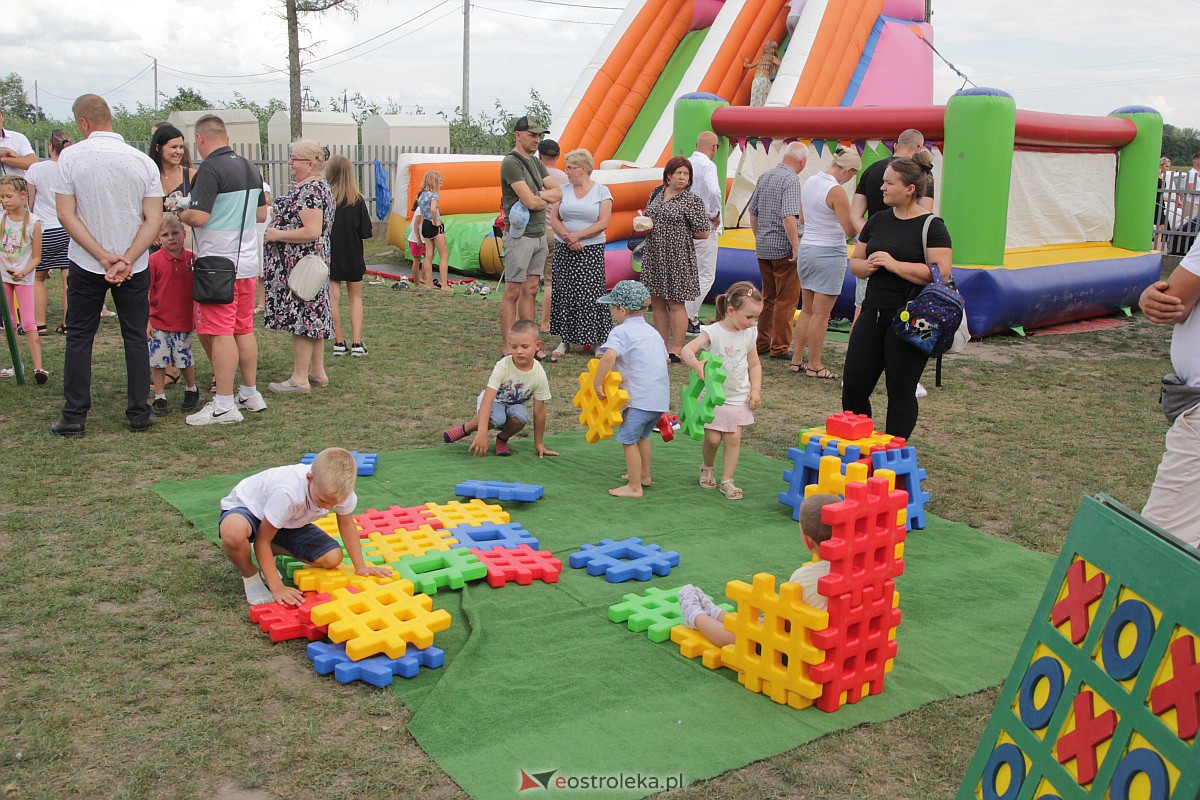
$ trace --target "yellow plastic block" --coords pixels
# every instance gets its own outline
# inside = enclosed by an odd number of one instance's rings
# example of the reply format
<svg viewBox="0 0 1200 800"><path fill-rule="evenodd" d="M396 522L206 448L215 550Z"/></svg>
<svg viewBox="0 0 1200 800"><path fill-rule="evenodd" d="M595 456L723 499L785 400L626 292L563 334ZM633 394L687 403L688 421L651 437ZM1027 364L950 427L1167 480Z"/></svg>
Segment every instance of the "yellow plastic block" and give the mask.
<svg viewBox="0 0 1200 800"><path fill-rule="evenodd" d="M451 617L445 609L432 610L432 598L423 594L413 595L398 583L373 586L354 594L344 587L333 592L333 599L312 609L311 618L315 625L329 625L328 636L334 642L346 642L346 654L353 661L382 653L393 659L403 657L408 643L422 649L432 645L434 634L450 627Z"/></svg>
<svg viewBox="0 0 1200 800"><path fill-rule="evenodd" d="M804 493L805 498L818 493L844 496L846 483L866 483L869 471L867 465L857 462L846 465L846 473L842 474L842 462L835 456L823 456L820 461L817 483L806 486ZM885 478L888 482L888 491L895 490L896 475L893 470L881 469L873 472L873 477ZM906 520L907 508L903 506L897 513L897 524L904 525ZM901 558L903 554L903 543L898 543L895 558Z"/></svg>
<svg viewBox="0 0 1200 800"><path fill-rule="evenodd" d="M612 437L614 427L619 427L622 421L622 411L628 402L629 396L627 391L619 387L622 379L619 373L611 371L607 374L603 383L605 397L602 401L595 392L594 382L600 359L591 359L588 364L588 370L578 375L579 389L572 399L573 407L580 409L579 422L587 428L585 437L588 444Z"/></svg>
<svg viewBox="0 0 1200 800"><path fill-rule="evenodd" d="M808 707L822 694L823 686L809 679L808 667L824 661L826 653L812 644L812 633L828 626L828 614L803 603L801 586L785 582L775 591L776 577L765 572L754 575L753 586L739 580L727 583L726 595L738 604L738 610L725 616L724 627L735 635L735 643L722 648L722 659L725 665L739 672L739 682L750 691L767 695L776 702L800 709Z"/></svg>
<svg viewBox="0 0 1200 800"><path fill-rule="evenodd" d="M387 578L372 576L366 577L357 575L351 564L341 564L337 568L331 569L308 567L297 570L292 577L295 586L302 591L329 592L348 586L353 586L363 589L383 584L398 583L402 586L407 583L407 591L412 592L413 585L389 567L384 567L392 572L393 577Z"/></svg>
<svg viewBox="0 0 1200 800"><path fill-rule="evenodd" d="M448 530L436 530L426 524L412 531L400 529L390 535L372 531L362 543L364 557L380 556L385 564L400 560L403 556L420 556L431 550L448 550L454 544L458 543L457 539L453 538Z"/></svg>
<svg viewBox="0 0 1200 800"><path fill-rule="evenodd" d="M872 447L888 445L894 439L892 435L876 431L867 437L855 440L845 440L829 435L823 425L808 430L801 434L800 439L801 448L805 447L810 439L817 437L823 451L828 444L833 443L837 448L839 454L844 456L848 446L857 446L861 455L865 457L870 454Z"/></svg>
<svg viewBox="0 0 1200 800"><path fill-rule="evenodd" d="M714 644L701 632L683 625L676 625L670 630L671 641L680 645L680 651L683 656L690 659L699 656L704 667L713 670L724 667L733 669L729 665L725 664L722 655L722 648Z"/></svg>
<svg viewBox="0 0 1200 800"><path fill-rule="evenodd" d="M341 536L335 513L330 513L325 516L318 519L313 524L329 535L340 540ZM361 532L362 527L355 522L355 529Z"/></svg>
<svg viewBox="0 0 1200 800"><path fill-rule="evenodd" d="M425 507L448 529L461 525L479 525L483 523L510 523L510 515L501 506L494 504L489 504L480 499L473 499L466 503L456 500L444 504L426 503Z"/></svg>

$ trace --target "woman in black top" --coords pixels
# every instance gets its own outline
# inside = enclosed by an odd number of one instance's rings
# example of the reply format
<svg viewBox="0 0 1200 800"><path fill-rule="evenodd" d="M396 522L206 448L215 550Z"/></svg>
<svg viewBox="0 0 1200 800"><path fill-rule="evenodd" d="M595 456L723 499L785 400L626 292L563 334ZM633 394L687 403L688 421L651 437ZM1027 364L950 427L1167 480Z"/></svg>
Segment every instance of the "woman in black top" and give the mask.
<svg viewBox="0 0 1200 800"><path fill-rule="evenodd" d="M909 439L917 421L918 407L915 391L928 357L889 331L899 311L933 279L927 263L936 263L947 281L951 277L951 238L941 218L932 219L925 244L921 236L928 213L918 204L932 186L932 162L928 153L920 151L913 156L894 159L884 173L883 194L888 209L867 219L849 263L853 275L868 280L861 314L851 332L847 354L842 394L843 410L871 416L870 395L884 373L888 404L885 433Z"/></svg>

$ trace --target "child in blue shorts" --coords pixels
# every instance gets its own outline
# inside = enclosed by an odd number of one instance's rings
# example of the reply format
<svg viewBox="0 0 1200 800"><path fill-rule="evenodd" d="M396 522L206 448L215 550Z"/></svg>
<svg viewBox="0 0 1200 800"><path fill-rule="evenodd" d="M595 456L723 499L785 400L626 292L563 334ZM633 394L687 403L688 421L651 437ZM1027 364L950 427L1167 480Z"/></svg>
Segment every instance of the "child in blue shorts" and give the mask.
<svg viewBox="0 0 1200 800"><path fill-rule="evenodd" d="M255 474L240 481L222 501L219 528L222 550L242 575L247 603L254 605L276 602L296 606L303 602L303 594L297 589L284 586L274 561L274 555L289 555L315 567L331 569L343 564L342 545L312 523L334 511L343 543L357 575L386 577L393 574L385 568L370 566L364 562L358 533L351 515L358 501L354 491L358 467L351 452L341 448L327 448L318 454L311 465L298 464L278 467Z"/></svg>
<svg viewBox="0 0 1200 800"><path fill-rule="evenodd" d="M614 497L643 497L643 488L651 485L651 454L649 438L663 413L669 410L670 385L667 367L668 354L661 335L645 320L644 313L650 298L646 287L638 281L622 280L611 291L598 299L596 303L609 305L615 324L606 341L597 351L601 356L594 383L597 396L604 398L603 381L614 368L622 375L621 387L629 393L629 401L623 412L623 421L616 435L617 440L623 444L627 471L623 478L628 483L608 491Z"/></svg>

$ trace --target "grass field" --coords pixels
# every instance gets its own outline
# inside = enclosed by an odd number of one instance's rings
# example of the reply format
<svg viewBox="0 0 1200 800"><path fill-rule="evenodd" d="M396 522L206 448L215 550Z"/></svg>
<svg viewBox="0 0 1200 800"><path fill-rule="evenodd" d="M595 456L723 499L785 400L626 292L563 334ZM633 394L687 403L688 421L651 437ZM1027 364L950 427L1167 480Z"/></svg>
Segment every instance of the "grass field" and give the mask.
<svg viewBox="0 0 1200 800"><path fill-rule="evenodd" d="M305 663L273 650L246 617L237 575L215 548L147 488L161 479L243 471L293 462L299 454L334 444L369 452L441 446L440 431L466 415L500 350L494 298L393 290L386 284L364 287L369 358L329 358L331 386L306 396L267 396L269 410L232 427L189 429L177 411L144 436L127 433L123 414L124 374L115 319L103 321L94 356L94 405L86 439L62 441L46 433L61 404L63 337L44 337L50 385L17 387L10 378L0 382L0 422L6 447L0 529L0 798L456 798L464 795L411 739L401 706L389 694L315 678ZM1091 333L987 340L946 361L945 386L924 399L914 439L927 472L932 512L1039 551L1057 552L1081 495L1103 491L1136 509L1144 502L1161 453L1166 424L1156 405L1157 380L1168 369L1169 330L1136 317L1124 326ZM995 690L935 704L891 721L839 734L672 794L682 798L937 798L950 796L958 785L995 699ZM838 382L797 378L776 361L764 368L764 404L744 446L780 458L801 429L840 409ZM569 398L586 357L573 354L547 367L555 393L550 409L550 432L577 429ZM260 387L290 372L290 346L286 335L261 333ZM828 364L839 369L845 346L831 343ZM516 458L531 458L532 442L518 438ZM736 504L715 524L736 526ZM672 369L676 389L686 372ZM182 390L168 394L176 407Z"/></svg>

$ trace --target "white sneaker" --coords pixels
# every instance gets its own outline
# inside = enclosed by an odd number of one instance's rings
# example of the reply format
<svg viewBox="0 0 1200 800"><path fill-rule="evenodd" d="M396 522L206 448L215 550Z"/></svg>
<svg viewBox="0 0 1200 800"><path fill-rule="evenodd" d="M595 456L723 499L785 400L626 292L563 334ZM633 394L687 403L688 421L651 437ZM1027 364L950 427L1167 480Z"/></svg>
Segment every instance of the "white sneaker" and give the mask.
<svg viewBox="0 0 1200 800"><path fill-rule="evenodd" d="M356 342L351 345L350 353L352 357L364 357L368 355L368 352L363 343L360 342Z"/></svg>
<svg viewBox="0 0 1200 800"><path fill-rule="evenodd" d="M228 409L218 409L214 401L209 401L200 411L187 417L185 421L188 426L202 426L214 424L229 424L244 421L243 416L236 406Z"/></svg>
<svg viewBox="0 0 1200 800"><path fill-rule="evenodd" d="M239 409L251 412L260 412L267 409L267 405L260 391L256 391L248 397L243 397L240 392L236 396L235 404Z"/></svg>
<svg viewBox="0 0 1200 800"><path fill-rule="evenodd" d="M927 389L920 383L918 383L915 392L915 397L918 398L926 397L928 393Z"/></svg>
<svg viewBox="0 0 1200 800"><path fill-rule="evenodd" d="M346 355L347 351L347 347L345 341L340 341L334 343L332 350L332 355L336 357Z"/></svg>

